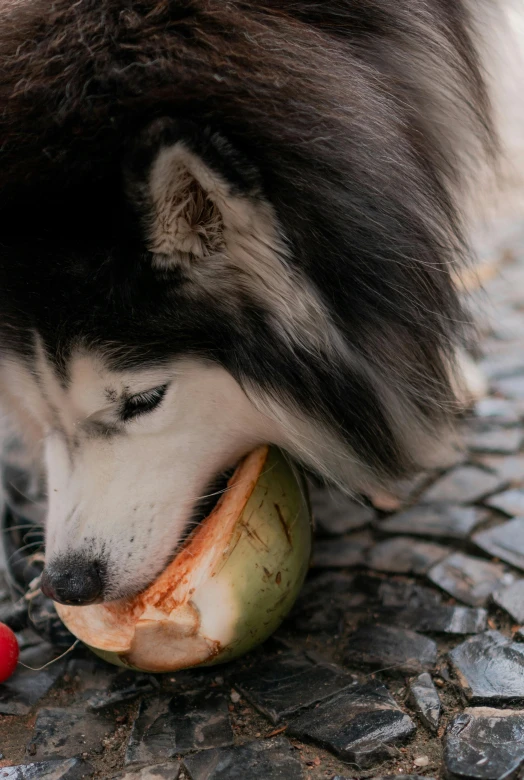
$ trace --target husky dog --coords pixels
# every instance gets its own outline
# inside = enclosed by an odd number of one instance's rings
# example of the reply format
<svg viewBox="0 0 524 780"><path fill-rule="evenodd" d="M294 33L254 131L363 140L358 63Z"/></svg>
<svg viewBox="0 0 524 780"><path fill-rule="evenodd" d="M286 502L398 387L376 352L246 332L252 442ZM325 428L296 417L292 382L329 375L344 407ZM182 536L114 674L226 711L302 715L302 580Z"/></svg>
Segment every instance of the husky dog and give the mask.
<svg viewBox="0 0 524 780"><path fill-rule="evenodd" d="M5 409L46 464L48 503L44 592L60 602L84 604L136 594L163 569L194 516L195 507L217 475L261 442L273 442L325 478L350 491L378 486L431 464L449 441L464 388L456 353L471 342L472 329L455 285L456 272L468 258L469 175L489 171L498 155L497 122L505 104L491 97L492 86L505 83L498 54L508 50L505 27L512 33L512 4L437 0L63 0L0 0L0 388Z"/></svg>

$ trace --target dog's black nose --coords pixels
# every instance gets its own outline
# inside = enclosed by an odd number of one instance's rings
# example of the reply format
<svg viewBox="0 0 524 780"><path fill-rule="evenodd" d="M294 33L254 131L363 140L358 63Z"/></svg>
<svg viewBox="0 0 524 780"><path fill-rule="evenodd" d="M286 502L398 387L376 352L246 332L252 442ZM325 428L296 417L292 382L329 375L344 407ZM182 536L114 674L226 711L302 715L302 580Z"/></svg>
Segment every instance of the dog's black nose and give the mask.
<svg viewBox="0 0 524 780"><path fill-rule="evenodd" d="M63 604L80 606L90 604L98 600L102 593L103 585L100 564L75 556L63 560L55 559L50 566L45 568L41 578L41 589L44 594L53 600Z"/></svg>

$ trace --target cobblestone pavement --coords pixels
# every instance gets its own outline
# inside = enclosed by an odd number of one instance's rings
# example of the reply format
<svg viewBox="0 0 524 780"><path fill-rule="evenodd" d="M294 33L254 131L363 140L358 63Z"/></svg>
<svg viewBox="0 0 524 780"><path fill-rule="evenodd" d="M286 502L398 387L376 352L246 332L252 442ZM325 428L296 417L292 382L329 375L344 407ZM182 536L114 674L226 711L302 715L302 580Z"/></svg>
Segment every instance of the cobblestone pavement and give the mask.
<svg viewBox="0 0 524 780"><path fill-rule="evenodd" d="M485 326L482 363L492 389L463 424L469 451L445 471L425 475L389 494L356 503L328 491L313 490L318 535L310 577L291 616L265 646L240 661L222 667L156 676L121 671L78 649L38 673L22 668L0 689L0 779L159 778L186 780L307 780L379 777L391 775L496 779L519 777L524 761L524 228L505 230L492 250L503 263L499 273L484 285L493 302L493 326ZM0 617L18 628L24 663L39 668L60 653L27 626L27 602L12 605L7 588L0 589ZM53 631L48 637L63 647L70 641L47 616L45 603L36 594L30 603L33 621Z"/></svg>

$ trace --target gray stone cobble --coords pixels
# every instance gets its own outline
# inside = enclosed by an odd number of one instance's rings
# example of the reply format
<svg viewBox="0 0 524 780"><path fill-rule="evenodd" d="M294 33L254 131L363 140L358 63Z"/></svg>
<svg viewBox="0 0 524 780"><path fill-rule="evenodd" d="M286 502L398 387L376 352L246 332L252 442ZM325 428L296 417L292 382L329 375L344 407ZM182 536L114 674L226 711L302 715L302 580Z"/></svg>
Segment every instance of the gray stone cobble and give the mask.
<svg viewBox="0 0 524 780"><path fill-rule="evenodd" d="M451 777L480 780L499 780L512 777L524 762L524 710L499 710L486 707L467 709L453 720L448 729L445 739L444 759L446 768Z"/></svg>
<svg viewBox="0 0 524 780"><path fill-rule="evenodd" d="M524 702L524 644L513 642L508 637L497 631L492 631L470 638L450 652L450 660L455 671L458 683L466 698L473 704L515 702Z"/></svg>

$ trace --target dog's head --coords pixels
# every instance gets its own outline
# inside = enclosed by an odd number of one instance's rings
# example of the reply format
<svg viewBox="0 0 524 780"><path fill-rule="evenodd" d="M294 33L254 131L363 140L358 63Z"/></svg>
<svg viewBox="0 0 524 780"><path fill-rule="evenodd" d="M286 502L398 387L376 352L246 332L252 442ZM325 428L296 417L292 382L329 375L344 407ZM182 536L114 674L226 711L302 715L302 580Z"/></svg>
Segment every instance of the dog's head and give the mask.
<svg viewBox="0 0 524 780"><path fill-rule="evenodd" d="M2 386L5 401L43 451L48 478L48 509L44 590L58 600L80 604L132 595L152 580L172 557L203 496L213 490L213 479L257 444L270 440L345 487L361 487L375 475L395 474L423 461L424 436L432 426L431 413L443 410L438 395L445 396L446 374L432 352L395 328L384 334L368 319L341 318L332 268L322 289L322 277L281 225L256 170L219 135L158 119L129 146L112 184L93 198L94 188L29 205L31 229L27 237L8 229L4 275ZM349 295L362 308L366 289Z"/></svg>
<svg viewBox="0 0 524 780"><path fill-rule="evenodd" d="M7 273L10 299L4 303L5 328L12 327L12 339L5 339L1 373L4 398L35 442L41 442L48 480L45 590L57 599L82 603L134 593L156 576L174 552L201 499L213 489L213 479L260 442L272 441L297 451L320 450L311 427L293 412L294 403L280 404L280 387L299 379L296 368L308 353L325 354L338 349L336 331L312 283L290 262L290 253L272 209L262 193L257 174L221 137L163 120L153 123L123 155L121 183L109 198L100 192L102 207L79 201L70 208L42 203L29 237L12 237L11 272ZM320 449L334 447L327 432Z"/></svg>

